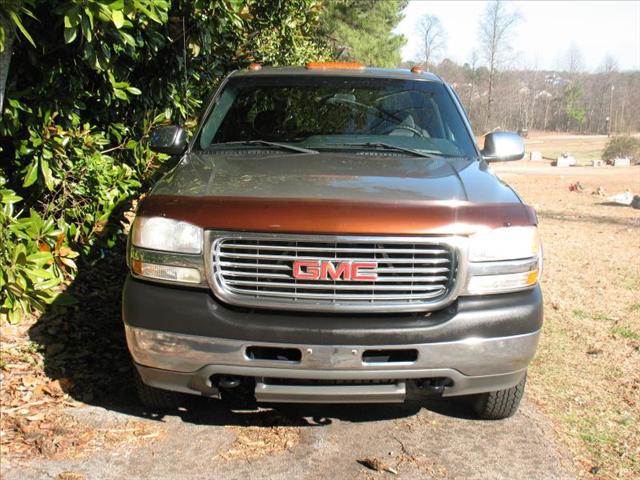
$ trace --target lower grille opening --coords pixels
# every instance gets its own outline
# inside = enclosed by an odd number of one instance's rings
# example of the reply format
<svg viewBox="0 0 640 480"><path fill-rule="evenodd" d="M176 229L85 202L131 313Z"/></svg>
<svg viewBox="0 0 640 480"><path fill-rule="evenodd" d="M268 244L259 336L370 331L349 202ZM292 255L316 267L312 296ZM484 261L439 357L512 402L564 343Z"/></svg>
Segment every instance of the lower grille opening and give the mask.
<svg viewBox="0 0 640 480"><path fill-rule="evenodd" d="M363 353L362 358L363 363L369 364L372 363L409 363L417 361L418 353L416 349L402 349L390 350L384 349L386 350L367 350Z"/></svg>
<svg viewBox="0 0 640 480"><path fill-rule="evenodd" d="M327 386L372 385L391 385L395 384L399 381L395 379L347 380L341 380L307 379L285 378L261 378L261 382L267 385L309 386Z"/></svg>
<svg viewBox="0 0 640 480"><path fill-rule="evenodd" d="M251 346L246 348L246 354L247 358L255 360L281 361L285 362L300 363L302 354L300 350L295 348L283 348L259 346Z"/></svg>

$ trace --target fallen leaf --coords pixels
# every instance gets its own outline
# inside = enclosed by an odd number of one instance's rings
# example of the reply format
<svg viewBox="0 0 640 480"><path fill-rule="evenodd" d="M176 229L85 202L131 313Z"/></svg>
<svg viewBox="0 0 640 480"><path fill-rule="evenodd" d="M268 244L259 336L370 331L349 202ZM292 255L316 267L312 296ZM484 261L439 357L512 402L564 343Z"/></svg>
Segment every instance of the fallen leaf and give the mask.
<svg viewBox="0 0 640 480"><path fill-rule="evenodd" d="M372 470L377 471L385 471L395 475L399 472L397 470L389 466L379 459L374 457L369 457L371 458L366 458L361 460L357 460L358 463Z"/></svg>

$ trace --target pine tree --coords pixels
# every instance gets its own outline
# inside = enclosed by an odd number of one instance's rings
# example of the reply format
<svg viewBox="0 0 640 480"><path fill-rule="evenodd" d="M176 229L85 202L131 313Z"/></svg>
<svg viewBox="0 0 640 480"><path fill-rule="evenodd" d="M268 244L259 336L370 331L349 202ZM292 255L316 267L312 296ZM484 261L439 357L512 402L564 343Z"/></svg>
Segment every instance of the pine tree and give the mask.
<svg viewBox="0 0 640 480"><path fill-rule="evenodd" d="M398 67L401 61L401 49L406 41L403 35L392 32L403 18L402 12L409 2L402 0L334 0L326 3L322 29L324 36L332 51L335 60L344 61L357 61L369 66L384 67Z"/></svg>

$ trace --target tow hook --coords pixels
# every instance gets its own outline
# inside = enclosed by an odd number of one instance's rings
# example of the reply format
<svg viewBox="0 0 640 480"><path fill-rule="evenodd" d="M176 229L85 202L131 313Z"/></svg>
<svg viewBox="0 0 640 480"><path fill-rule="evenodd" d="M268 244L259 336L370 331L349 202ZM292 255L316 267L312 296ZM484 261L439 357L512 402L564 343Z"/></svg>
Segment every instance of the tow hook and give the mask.
<svg viewBox="0 0 640 480"><path fill-rule="evenodd" d="M239 386L241 382L240 378L231 376L221 376L218 382L218 386L221 388L226 389L231 389L235 388Z"/></svg>
<svg viewBox="0 0 640 480"><path fill-rule="evenodd" d="M430 379L425 379L420 382L420 387L427 393L435 395L441 395L444 391L445 387L453 385L453 383L450 379L446 378L432 378Z"/></svg>

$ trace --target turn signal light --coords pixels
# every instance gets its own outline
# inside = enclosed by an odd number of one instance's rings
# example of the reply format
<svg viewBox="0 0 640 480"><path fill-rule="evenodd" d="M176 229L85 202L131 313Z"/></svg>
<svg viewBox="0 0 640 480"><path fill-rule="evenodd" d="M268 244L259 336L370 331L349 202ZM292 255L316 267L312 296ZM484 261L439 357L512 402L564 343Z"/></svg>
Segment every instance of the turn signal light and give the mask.
<svg viewBox="0 0 640 480"><path fill-rule="evenodd" d="M146 263L134 258L131 262L131 267L134 274L140 276L154 279L180 283L198 284L202 281L199 271L194 268Z"/></svg>
<svg viewBox="0 0 640 480"><path fill-rule="evenodd" d="M364 70L365 66L362 64L354 62L310 62L306 64L306 68L309 69L327 70L331 69L354 70Z"/></svg>

